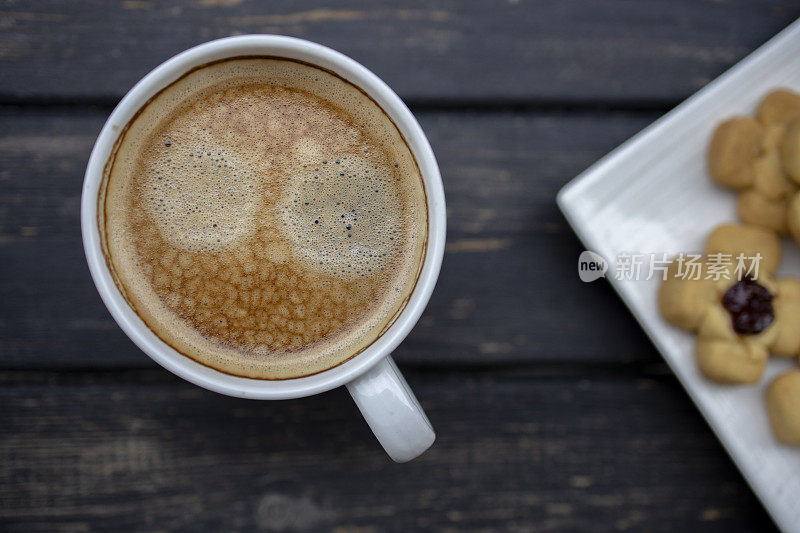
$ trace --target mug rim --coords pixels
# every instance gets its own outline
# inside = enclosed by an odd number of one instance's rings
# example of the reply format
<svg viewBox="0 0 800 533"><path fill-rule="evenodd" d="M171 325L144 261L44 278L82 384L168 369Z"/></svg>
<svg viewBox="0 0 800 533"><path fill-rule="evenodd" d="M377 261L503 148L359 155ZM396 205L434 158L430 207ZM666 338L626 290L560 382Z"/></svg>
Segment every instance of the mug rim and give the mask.
<svg viewBox="0 0 800 533"><path fill-rule="evenodd" d="M97 137L88 162L81 194L81 229L84 249L92 278L103 302L119 326L136 345L161 366L182 378L201 387L229 396L258 399L285 399L309 396L343 385L361 375L394 350L413 328L427 305L438 277L444 252L446 221L444 192L438 165L427 138L410 110L389 86L364 66L347 56L323 45L290 36L257 34L228 37L207 42L179 53L153 69L131 88L113 110ZM180 353L156 335L130 306L113 280L102 250L97 219L99 190L105 166L119 135L138 110L155 94L192 69L212 61L248 55L259 55L298 60L329 70L361 89L381 107L404 137L419 167L425 187L428 212L427 250L417 281L407 303L393 323L364 350L344 362L316 374L279 380L251 378L228 374L198 362Z"/></svg>

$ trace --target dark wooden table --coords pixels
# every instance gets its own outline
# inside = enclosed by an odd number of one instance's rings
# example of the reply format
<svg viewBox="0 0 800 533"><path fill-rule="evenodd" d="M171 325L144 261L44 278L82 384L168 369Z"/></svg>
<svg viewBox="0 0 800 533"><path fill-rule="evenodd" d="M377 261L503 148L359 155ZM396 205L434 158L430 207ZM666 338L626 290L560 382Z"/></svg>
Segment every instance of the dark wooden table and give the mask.
<svg viewBox="0 0 800 533"><path fill-rule="evenodd" d="M269 4L237 0L83 2L55 1L0 3L0 531L219 531L616 530L765 530L773 527L757 499L627 310L604 283L581 284L574 268L581 246L553 202L559 188L583 169L731 66L800 15L798 0L637 1L432 1L314 2L298 0ZM82 175L93 142L114 104L147 71L180 50L213 38L242 33L281 33L307 38L342 50L384 78L409 103L428 135L440 162L448 200L448 247L439 284L423 319L395 355L439 433L435 447L413 463L396 466L383 453L344 389L297 401L259 402L226 398L185 383L153 364L114 324L91 283L80 240L78 216Z"/></svg>

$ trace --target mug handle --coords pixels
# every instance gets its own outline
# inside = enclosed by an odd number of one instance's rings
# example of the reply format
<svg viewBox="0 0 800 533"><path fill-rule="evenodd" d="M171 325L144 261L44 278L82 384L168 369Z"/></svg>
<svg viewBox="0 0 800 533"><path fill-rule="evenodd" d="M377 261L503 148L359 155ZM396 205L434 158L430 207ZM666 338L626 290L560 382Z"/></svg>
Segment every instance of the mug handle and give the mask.
<svg viewBox="0 0 800 533"><path fill-rule="evenodd" d="M391 356L386 356L369 370L346 385L355 402L375 435L390 457L398 463L406 462L418 456L431 446L435 439L435 433L432 426L423 410Z"/></svg>

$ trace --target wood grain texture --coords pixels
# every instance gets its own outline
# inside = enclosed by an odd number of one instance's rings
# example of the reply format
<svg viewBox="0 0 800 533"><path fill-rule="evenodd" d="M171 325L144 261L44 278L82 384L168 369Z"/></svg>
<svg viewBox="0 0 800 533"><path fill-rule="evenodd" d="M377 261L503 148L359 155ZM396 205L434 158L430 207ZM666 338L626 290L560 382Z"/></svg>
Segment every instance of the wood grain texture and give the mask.
<svg viewBox="0 0 800 533"><path fill-rule="evenodd" d="M655 118L651 115L528 113L472 113L418 112L441 165L448 203L448 247L439 283L424 317L397 353L399 361L418 364L497 364L513 362L651 362L661 360L606 283L581 284L573 267L582 248L553 202L559 188L588 165ZM106 114L36 111L0 114L0 292L0 367L117 367L153 365L112 322L91 283L80 240L79 201L85 163Z"/></svg>
<svg viewBox="0 0 800 533"><path fill-rule="evenodd" d="M150 0L88 1L52 0L24 3L5 0L0 8L0 95L7 100L33 98L71 98L116 100L147 72L172 55L207 40L241 33L277 33L307 38L343 51L376 72L406 99L428 101L574 101L642 103L681 100L728 68L799 16L800 7L795 0L660 1L652 0L566 0L489 2L448 0L416 0L399 4L390 0L326 2L304 0L264 3L253 0L186 0L162 3Z"/></svg>
<svg viewBox="0 0 800 533"><path fill-rule="evenodd" d="M487 2L448 0L310 2L305 0L263 3L255 0L0 1L0 429L0 532L140 531L534 531L770 531L773 525L681 388L607 283L580 284L573 266L582 247L554 205L555 192L572 177L757 47L800 15L797 0L564 0ZM294 402L256 402L227 398L197 388L160 369L129 341L109 316L92 285L83 254L78 218L82 178L91 146L113 104L145 73L172 55L201 42L233 34L264 32L294 35L330 45L370 67L414 107L440 161L448 200L448 246L441 276L428 310L395 355L440 435L433 449L402 467L389 462L343 388Z"/></svg>
<svg viewBox="0 0 800 533"><path fill-rule="evenodd" d="M5 428L0 439L0 529L11 532L60 531L490 531L612 531L641 530L768 531L773 526L675 380L670 377L632 379L598 375L581 378L542 375L411 372L407 376L440 435L433 448L415 462L396 466L384 455L343 389L297 401L262 402L231 399L205 391L158 371L135 374L5 375L0 376L0 427Z"/></svg>

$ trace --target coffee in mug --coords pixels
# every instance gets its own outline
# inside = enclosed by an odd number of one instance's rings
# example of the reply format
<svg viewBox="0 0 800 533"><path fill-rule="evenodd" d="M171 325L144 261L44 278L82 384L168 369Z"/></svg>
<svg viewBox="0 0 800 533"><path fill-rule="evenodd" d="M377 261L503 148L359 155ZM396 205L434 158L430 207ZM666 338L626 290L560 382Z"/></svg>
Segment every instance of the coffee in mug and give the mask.
<svg viewBox="0 0 800 533"><path fill-rule="evenodd" d="M293 60L265 57L234 57L195 68L153 96L123 128L105 168L98 198L98 224L105 261L120 292L150 330L184 356L225 373L251 378L288 379L317 373L345 362L375 342L400 314L413 291L426 255L428 223L426 192L420 170L402 134L380 106L359 88L328 70Z"/></svg>

